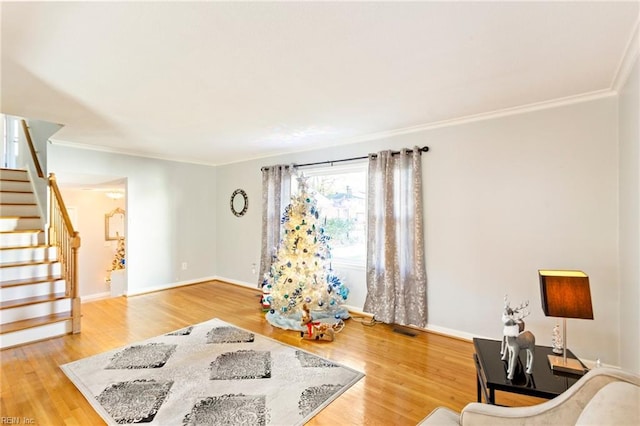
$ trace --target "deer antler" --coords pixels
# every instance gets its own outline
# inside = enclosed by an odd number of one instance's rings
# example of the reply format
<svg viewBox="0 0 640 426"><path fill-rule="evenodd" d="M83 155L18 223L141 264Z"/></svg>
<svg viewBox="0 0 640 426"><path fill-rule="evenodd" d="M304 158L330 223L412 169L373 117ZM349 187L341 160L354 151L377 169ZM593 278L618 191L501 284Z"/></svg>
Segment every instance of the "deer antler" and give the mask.
<svg viewBox="0 0 640 426"><path fill-rule="evenodd" d="M516 320L520 320L530 314L530 311L526 310L529 304L528 299L526 302L522 302L516 307L512 308L508 299L508 295L505 295L504 300L504 315L512 319Z"/></svg>
<svg viewBox="0 0 640 426"><path fill-rule="evenodd" d="M529 301L528 300L525 302L521 302L521 304L514 308L512 308L513 313L515 318L519 320L529 315L530 313L531 312L526 309L529 305Z"/></svg>

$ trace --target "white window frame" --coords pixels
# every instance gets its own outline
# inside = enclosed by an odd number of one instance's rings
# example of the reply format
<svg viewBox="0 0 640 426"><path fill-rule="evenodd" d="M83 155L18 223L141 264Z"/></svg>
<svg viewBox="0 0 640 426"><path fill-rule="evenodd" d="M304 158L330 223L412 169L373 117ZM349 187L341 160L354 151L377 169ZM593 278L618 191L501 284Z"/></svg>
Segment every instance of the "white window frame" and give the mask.
<svg viewBox="0 0 640 426"><path fill-rule="evenodd" d="M327 176L352 172L364 172L365 180L364 184L365 198L365 222L366 220L366 215L367 184L368 162L366 160L351 162L347 164L331 165L323 165L306 167L298 170L298 174L301 174L307 177L320 176ZM331 262L333 265L346 266L364 270L366 267L366 224L365 227L365 251L360 261L354 261L350 259L335 257L333 250ZM295 179L292 179L291 192L293 195L297 190L297 183Z"/></svg>

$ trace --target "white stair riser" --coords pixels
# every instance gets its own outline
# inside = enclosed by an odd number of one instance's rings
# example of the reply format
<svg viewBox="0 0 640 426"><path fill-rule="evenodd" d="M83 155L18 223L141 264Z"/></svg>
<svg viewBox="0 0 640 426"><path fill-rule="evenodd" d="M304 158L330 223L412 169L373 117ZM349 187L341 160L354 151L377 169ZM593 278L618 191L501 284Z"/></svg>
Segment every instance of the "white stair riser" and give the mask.
<svg viewBox="0 0 640 426"><path fill-rule="evenodd" d="M66 335L72 332L72 324L70 320L66 321L60 322L14 332L0 335L0 349L3 349L20 345L30 342Z"/></svg>
<svg viewBox="0 0 640 426"><path fill-rule="evenodd" d="M0 264L5 264L19 262L30 261L57 260L56 256L57 252L55 247L38 247L34 248L31 247L27 248L4 249L0 251Z"/></svg>
<svg viewBox="0 0 640 426"><path fill-rule="evenodd" d="M15 204L19 203L28 204L35 203L36 201L35 195L31 192L2 192L0 195L2 204Z"/></svg>
<svg viewBox="0 0 640 426"><path fill-rule="evenodd" d="M0 179L9 180L29 180L29 177L28 173L24 170L19 170L3 169L1 170L0 171Z"/></svg>
<svg viewBox="0 0 640 426"><path fill-rule="evenodd" d="M38 229L42 229L44 225L41 221L39 217L34 218L16 217L0 217L0 231L29 230Z"/></svg>
<svg viewBox="0 0 640 426"><path fill-rule="evenodd" d="M58 281L40 283L34 284L10 287L0 289L1 299L3 301L7 301L46 295L54 293L61 293L65 292L65 280L56 280Z"/></svg>
<svg viewBox="0 0 640 426"><path fill-rule="evenodd" d="M0 180L0 191L20 191L25 192L32 191L31 183L28 181L1 180Z"/></svg>
<svg viewBox="0 0 640 426"><path fill-rule="evenodd" d="M62 267L58 262L31 265L9 266L15 263L44 262L57 260L57 250L53 247L39 247L45 243L46 236L44 224L28 174L24 171L14 170L0 170L0 248L0 282L51 276L60 276ZM0 349L22 345L31 342L65 335L72 332L72 320L66 320L0 335ZM0 311L0 325L71 311L72 299L64 299L2 309ZM65 293L65 281L61 279L54 281L0 288L0 301L5 302L17 301L26 298ZM22 230L42 230L39 232L19 232Z"/></svg>
<svg viewBox="0 0 640 426"><path fill-rule="evenodd" d="M0 273L3 281L7 281L48 276L59 276L61 269L60 263L55 263L47 264L27 265L8 267L4 267L0 269Z"/></svg>
<svg viewBox="0 0 640 426"><path fill-rule="evenodd" d="M6 248L7 247L20 247L38 245L44 243L44 232L37 232L23 233L17 232L19 233L4 233L0 234L0 247Z"/></svg>
<svg viewBox="0 0 640 426"><path fill-rule="evenodd" d="M0 216L6 217L21 216L39 216L40 214L37 204L27 205L6 205L0 205Z"/></svg>
<svg viewBox="0 0 640 426"><path fill-rule="evenodd" d="M5 324L17 321L39 317L71 310L71 299L61 299L56 301L41 303L30 305L7 309L0 310L0 324Z"/></svg>

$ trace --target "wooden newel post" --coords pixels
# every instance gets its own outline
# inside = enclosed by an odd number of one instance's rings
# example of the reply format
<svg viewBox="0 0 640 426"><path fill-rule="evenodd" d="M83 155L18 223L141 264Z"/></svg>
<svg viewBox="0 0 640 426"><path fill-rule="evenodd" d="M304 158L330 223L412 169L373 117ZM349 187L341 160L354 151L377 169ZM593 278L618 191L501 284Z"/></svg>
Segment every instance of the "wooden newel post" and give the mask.
<svg viewBox="0 0 640 426"><path fill-rule="evenodd" d="M78 296L78 250L81 244L79 232L75 231L71 241L72 255L72 279L73 283L72 292L72 332L75 334L80 333L81 329L81 300Z"/></svg>

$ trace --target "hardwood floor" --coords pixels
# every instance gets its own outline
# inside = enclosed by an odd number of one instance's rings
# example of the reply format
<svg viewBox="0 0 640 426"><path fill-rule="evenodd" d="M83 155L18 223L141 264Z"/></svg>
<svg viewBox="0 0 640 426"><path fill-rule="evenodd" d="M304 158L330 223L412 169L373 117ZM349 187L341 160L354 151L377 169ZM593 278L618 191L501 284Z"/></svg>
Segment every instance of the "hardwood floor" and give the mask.
<svg viewBox="0 0 640 426"><path fill-rule="evenodd" d="M301 340L298 333L272 327L265 319L259 307L258 291L221 282L212 282L126 298L122 297L83 303L82 333L58 338L1 351L0 417L16 417L30 419L37 425L105 425L102 420L60 369L60 365L213 318L218 318L254 332L303 349L364 372L366 376L311 420L308 425L414 425L439 405L459 411L468 403L476 400L476 385L472 343L418 330L414 337L393 331L393 326L382 324L366 325L367 320L352 317L333 342L317 342ZM504 405L531 405L542 400L500 393L497 400Z"/></svg>

